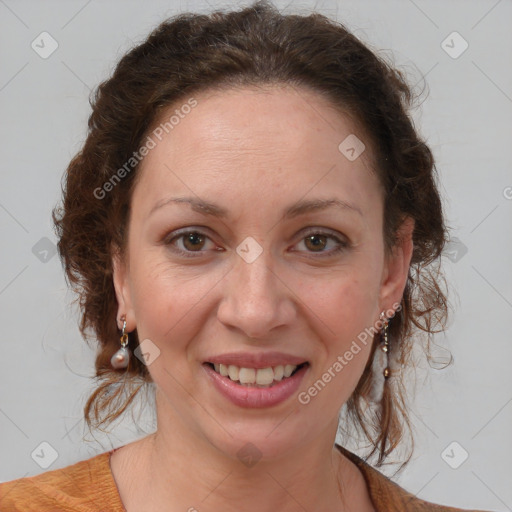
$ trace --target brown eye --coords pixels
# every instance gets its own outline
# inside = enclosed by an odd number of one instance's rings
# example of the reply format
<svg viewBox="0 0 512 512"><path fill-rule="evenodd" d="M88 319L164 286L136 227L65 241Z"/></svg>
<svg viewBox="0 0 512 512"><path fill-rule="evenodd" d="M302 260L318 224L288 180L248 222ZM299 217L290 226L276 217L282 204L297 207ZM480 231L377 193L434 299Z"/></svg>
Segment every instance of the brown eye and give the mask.
<svg viewBox="0 0 512 512"><path fill-rule="evenodd" d="M297 246L299 252L305 253L307 255L315 255L316 258L321 257L327 257L334 256L349 249L349 243L343 239L332 233L324 231L311 230L303 236Z"/></svg>
<svg viewBox="0 0 512 512"><path fill-rule="evenodd" d="M308 236L304 239L306 247L314 252L318 251L320 252L324 250L327 244L328 237L324 235L317 234Z"/></svg>
<svg viewBox="0 0 512 512"><path fill-rule="evenodd" d="M199 233L195 232L190 232L182 235L183 245L186 250L193 251L200 250L203 248L205 241L205 236Z"/></svg>
<svg viewBox="0 0 512 512"><path fill-rule="evenodd" d="M215 249L215 245L208 235L198 231L192 231L182 231L164 239L164 244L170 248L174 252L180 255L193 257L203 255L209 251L207 250Z"/></svg>

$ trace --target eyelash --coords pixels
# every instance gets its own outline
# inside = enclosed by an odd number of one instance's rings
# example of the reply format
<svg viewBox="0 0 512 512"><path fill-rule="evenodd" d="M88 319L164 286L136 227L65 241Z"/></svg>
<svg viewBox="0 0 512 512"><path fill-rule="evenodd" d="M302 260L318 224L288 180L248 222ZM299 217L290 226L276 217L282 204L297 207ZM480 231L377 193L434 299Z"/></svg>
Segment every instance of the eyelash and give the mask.
<svg viewBox="0 0 512 512"><path fill-rule="evenodd" d="M322 251L317 253L309 252L314 255L313 257L329 257L337 254L349 248L349 243L340 239L332 233L320 230L311 230L304 234L300 241L301 243L309 236L315 235L324 236L336 242L338 246L330 251L326 252ZM164 240L164 244L170 247L175 252L186 257L194 258L195 257L200 257L201 253L206 251L188 251L180 249L173 245L174 241L181 239L186 235L193 234L199 235L204 237L211 241L211 239L203 231L187 229L188 230L174 233L172 237L168 237Z"/></svg>

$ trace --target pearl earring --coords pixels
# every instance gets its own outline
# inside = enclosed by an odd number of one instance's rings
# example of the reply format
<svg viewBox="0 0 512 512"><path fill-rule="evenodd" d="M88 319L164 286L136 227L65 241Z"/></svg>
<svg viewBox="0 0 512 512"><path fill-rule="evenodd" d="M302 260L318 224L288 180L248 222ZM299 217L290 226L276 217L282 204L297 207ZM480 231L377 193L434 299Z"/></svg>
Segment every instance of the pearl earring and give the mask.
<svg viewBox="0 0 512 512"><path fill-rule="evenodd" d="M123 322L122 333L120 339L121 344L121 348L112 356L111 360L111 364L114 369L122 369L127 367L129 363L130 357L130 352L127 347L128 343L128 334L124 331L126 331L126 317L124 316L120 318Z"/></svg>

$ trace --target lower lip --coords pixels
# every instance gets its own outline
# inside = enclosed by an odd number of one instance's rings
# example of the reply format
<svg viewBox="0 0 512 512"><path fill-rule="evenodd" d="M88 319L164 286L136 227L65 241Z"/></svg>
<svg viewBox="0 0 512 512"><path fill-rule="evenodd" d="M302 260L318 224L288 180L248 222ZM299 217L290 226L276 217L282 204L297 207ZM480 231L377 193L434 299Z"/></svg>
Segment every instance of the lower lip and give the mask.
<svg viewBox="0 0 512 512"><path fill-rule="evenodd" d="M249 387L238 384L227 377L222 376L207 364L203 364L202 366L212 380L215 387L219 392L237 406L249 408L261 408L273 406L285 401L297 391L304 376L310 365L303 366L292 376L284 379L271 387L265 388Z"/></svg>

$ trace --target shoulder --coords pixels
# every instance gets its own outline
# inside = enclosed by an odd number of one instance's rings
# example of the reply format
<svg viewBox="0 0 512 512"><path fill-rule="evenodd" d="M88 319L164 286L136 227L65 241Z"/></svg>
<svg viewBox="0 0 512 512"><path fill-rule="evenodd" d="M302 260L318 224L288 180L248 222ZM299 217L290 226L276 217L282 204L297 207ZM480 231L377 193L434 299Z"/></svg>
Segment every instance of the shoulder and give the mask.
<svg viewBox="0 0 512 512"><path fill-rule="evenodd" d="M357 465L364 477L367 484L370 496L377 512L392 510L396 512L484 512L484 511L471 510L449 507L425 501L418 498L401 487L386 476L375 469L355 454L336 444L339 451Z"/></svg>
<svg viewBox="0 0 512 512"><path fill-rule="evenodd" d="M106 452L63 468L45 472L35 476L21 478L6 482L0 484L0 511L5 512L48 512L58 510L62 512L96 512L104 510L115 512L122 512L116 486L111 473L109 464L110 452Z"/></svg>

